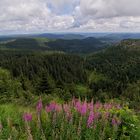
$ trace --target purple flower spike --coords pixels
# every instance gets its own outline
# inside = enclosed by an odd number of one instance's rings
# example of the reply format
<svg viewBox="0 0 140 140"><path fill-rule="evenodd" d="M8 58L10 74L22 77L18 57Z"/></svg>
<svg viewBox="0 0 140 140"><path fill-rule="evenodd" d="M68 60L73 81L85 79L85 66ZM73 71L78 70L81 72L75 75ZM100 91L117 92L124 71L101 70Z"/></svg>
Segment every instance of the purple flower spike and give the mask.
<svg viewBox="0 0 140 140"><path fill-rule="evenodd" d="M91 111L88 118L87 123L87 127L91 127L92 124L95 118L95 116L93 112Z"/></svg>
<svg viewBox="0 0 140 140"><path fill-rule="evenodd" d="M46 111L47 113L57 111L57 112L61 111L62 108L61 105L59 105L54 102L50 103L47 107L46 105Z"/></svg>
<svg viewBox="0 0 140 140"><path fill-rule="evenodd" d="M32 122L32 114L28 113L24 113L26 114L23 114L23 117L24 121L30 122L31 120Z"/></svg>
<svg viewBox="0 0 140 140"><path fill-rule="evenodd" d="M37 112L41 112L41 111L43 107L42 100L40 99L36 107L37 111Z"/></svg>
<svg viewBox="0 0 140 140"><path fill-rule="evenodd" d="M81 111L81 102L78 100L75 105L76 110L79 112Z"/></svg>
<svg viewBox="0 0 140 140"><path fill-rule="evenodd" d="M112 125L114 126L118 126L122 123L121 122L118 118L114 117L112 119Z"/></svg>
<svg viewBox="0 0 140 140"><path fill-rule="evenodd" d="M89 111L93 111L94 108L93 103L93 98L92 100L89 104L88 102L88 107Z"/></svg>
<svg viewBox="0 0 140 140"><path fill-rule="evenodd" d="M87 105L85 101L84 103L81 107L81 112L80 110L81 115L85 115L87 112Z"/></svg>

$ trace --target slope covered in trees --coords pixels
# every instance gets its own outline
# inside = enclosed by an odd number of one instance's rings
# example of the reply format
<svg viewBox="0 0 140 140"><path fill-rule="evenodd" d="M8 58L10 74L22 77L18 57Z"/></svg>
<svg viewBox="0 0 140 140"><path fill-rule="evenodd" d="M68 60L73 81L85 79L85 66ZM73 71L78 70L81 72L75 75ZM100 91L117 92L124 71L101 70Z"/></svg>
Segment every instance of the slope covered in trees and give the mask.
<svg viewBox="0 0 140 140"><path fill-rule="evenodd" d="M0 45L5 46L5 48L11 49L22 50L30 50L34 51L38 50L43 51L41 50L52 51L61 51L71 53L89 53L98 51L104 49L106 47L106 43L101 42L100 40L92 37L84 39L73 39L69 40L63 39L50 39L43 37L37 37L35 38L15 38L4 41L1 42Z"/></svg>
<svg viewBox="0 0 140 140"><path fill-rule="evenodd" d="M98 51L104 49L106 46L107 45L103 43L99 40L95 38L91 37L81 40L76 39L74 40L65 40L61 39L54 41L47 42L46 45L50 47L51 50L64 51L64 52L75 53L89 53Z"/></svg>
<svg viewBox="0 0 140 140"><path fill-rule="evenodd" d="M28 91L38 95L44 93L51 94L49 93L56 92L58 95L58 91L62 95L68 92L68 94L70 94L69 92L72 90L71 85L74 84L81 84L85 83L87 78L85 69L83 67L84 63L84 59L78 56L65 54L63 53L51 53L53 54L47 53L35 53L31 52L7 51L1 51L0 54L0 67L9 70L12 76L18 79L21 84L23 90L26 92ZM72 92L71 95L74 94Z"/></svg>
<svg viewBox="0 0 140 140"><path fill-rule="evenodd" d="M135 102L140 96L138 86L138 85L140 78L140 72L139 74L140 68L140 40L125 40L123 41L122 41L117 45L100 52L89 56L86 60L86 68L90 70L91 71L93 70L103 75L98 82L98 84L94 82L90 85L92 89L96 90L96 92L101 90L101 88L103 92L111 92L111 97L123 97L127 96L128 99L134 99L135 97ZM134 86L135 84L135 88L133 88ZM105 77L105 78L102 77L106 76ZM130 97L133 96L133 98ZM137 89L136 87L137 84ZM128 91L129 88L129 93Z"/></svg>

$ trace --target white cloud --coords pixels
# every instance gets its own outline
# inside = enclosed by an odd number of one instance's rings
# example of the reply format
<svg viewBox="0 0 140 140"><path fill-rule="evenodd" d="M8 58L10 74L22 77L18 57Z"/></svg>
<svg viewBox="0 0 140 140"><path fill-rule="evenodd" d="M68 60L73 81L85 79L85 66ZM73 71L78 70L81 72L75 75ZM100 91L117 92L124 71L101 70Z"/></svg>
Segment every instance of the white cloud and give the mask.
<svg viewBox="0 0 140 140"><path fill-rule="evenodd" d="M83 15L91 16L95 18L107 18L114 17L131 16L140 16L140 7L139 9L140 1L138 0L88 0L84 1L86 0L81 0L80 3L79 8L80 6L80 10Z"/></svg>
<svg viewBox="0 0 140 140"><path fill-rule="evenodd" d="M52 11L57 13L60 14L70 14L72 10L73 11L75 7L75 6L79 4L79 0L47 0L47 3L49 7L50 7Z"/></svg>
<svg viewBox="0 0 140 140"><path fill-rule="evenodd" d="M140 7L139 9L140 1L138 0L80 0L80 4L76 7L75 8L74 16L75 20L75 24L74 27L85 28L90 29L94 31L132 31L140 31Z"/></svg>
<svg viewBox="0 0 140 140"><path fill-rule="evenodd" d="M7 32L9 31L13 33L16 32L35 32L51 30L58 30L63 28L66 29L71 27L73 23L74 18L70 15L56 15L56 14L51 12L51 10L47 7L47 3L43 0L10 0L12 1L6 0L1 0L0 3L1 6L0 11L0 32Z"/></svg>
<svg viewBox="0 0 140 140"><path fill-rule="evenodd" d="M140 10L139 6L140 4L140 0L0 0L0 34L7 33L13 33L20 32L18 33L31 32L36 32L59 31L103 31L101 32L108 31L133 31L137 32L140 31Z"/></svg>

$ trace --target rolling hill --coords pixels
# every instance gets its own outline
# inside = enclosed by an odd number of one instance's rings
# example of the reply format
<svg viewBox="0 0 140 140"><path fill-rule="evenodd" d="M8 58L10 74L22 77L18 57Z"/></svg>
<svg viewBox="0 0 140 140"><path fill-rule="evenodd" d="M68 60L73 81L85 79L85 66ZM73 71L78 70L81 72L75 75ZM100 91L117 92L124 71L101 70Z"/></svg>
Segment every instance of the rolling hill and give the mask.
<svg viewBox="0 0 140 140"><path fill-rule="evenodd" d="M95 38L91 37L84 39L73 39L69 40L63 39L50 39L43 37L40 38L38 37L34 38L18 38L12 39L2 42L1 41L1 46L2 45L9 49L27 50L31 50L34 51L38 50L55 51L61 51L69 53L89 53L98 51L104 49L106 47L106 43L101 42L100 40Z"/></svg>
<svg viewBox="0 0 140 140"><path fill-rule="evenodd" d="M86 65L88 69L93 70L94 70L103 74L109 78L111 80L113 90L116 90L118 94L119 93L121 94L124 88L126 88L128 84L129 83L138 82L136 81L140 80L140 72L139 74L140 66L140 40L139 40L127 39L129 40L124 40L119 43L116 45L106 49L106 50L100 52L89 56L87 59ZM110 88L111 86L111 85L109 86Z"/></svg>

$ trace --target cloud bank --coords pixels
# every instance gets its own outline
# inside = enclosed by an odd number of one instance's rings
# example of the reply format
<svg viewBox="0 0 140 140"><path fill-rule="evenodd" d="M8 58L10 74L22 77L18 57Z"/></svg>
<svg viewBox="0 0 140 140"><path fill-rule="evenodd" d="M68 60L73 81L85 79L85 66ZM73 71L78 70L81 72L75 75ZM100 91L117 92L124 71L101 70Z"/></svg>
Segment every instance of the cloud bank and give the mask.
<svg viewBox="0 0 140 140"><path fill-rule="evenodd" d="M56 32L69 31L67 32L73 31L78 32L76 31L83 32L87 31L90 32L114 32L112 31L119 32L140 32L140 7L139 9L140 1L138 0L81 0L1 0L0 3L1 7L0 8L0 34L15 33L21 33L44 32Z"/></svg>

